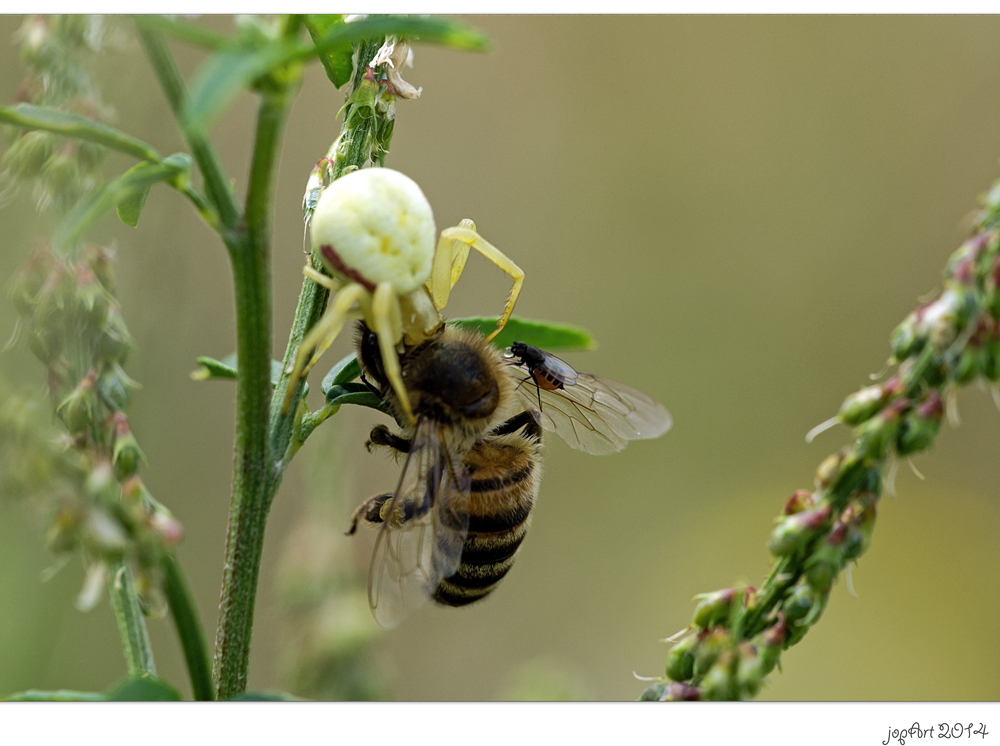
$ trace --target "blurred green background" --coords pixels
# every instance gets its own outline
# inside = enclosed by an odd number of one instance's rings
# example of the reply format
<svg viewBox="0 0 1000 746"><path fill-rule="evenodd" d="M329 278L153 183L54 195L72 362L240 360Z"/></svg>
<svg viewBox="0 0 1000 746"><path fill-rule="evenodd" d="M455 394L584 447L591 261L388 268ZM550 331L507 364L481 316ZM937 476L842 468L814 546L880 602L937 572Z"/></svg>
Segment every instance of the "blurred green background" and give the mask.
<svg viewBox="0 0 1000 746"><path fill-rule="evenodd" d="M393 699L458 700L532 696L539 681L545 693L593 699L635 699L645 686L631 675L661 675L668 647L657 641L689 624L694 594L763 579L772 521L793 489L811 486L815 466L849 437L841 427L806 445L802 437L883 366L891 329L938 283L945 260L964 238L977 197L1000 173L1000 66L995 55L1000 17L501 17L468 18L495 41L491 53L479 55L417 45L409 81L425 88L419 101L400 101L389 164L423 186L441 229L469 217L527 272L517 314L583 325L600 340L597 352L565 355L573 365L644 389L668 406L676 424L665 437L604 458L587 456L550 437L535 521L514 569L490 599L465 610L426 608L395 631L377 637L374 660ZM1000 698L999 415L988 394L971 387L960 395L961 428L943 428L934 451L915 460L926 482L901 467L895 499L884 496L872 546L853 573L855 600L840 579L822 622L783 659L762 700L990 700ZM143 479L187 527L179 552L213 639L232 470L234 386L190 381L196 355L226 356L235 347L230 272L223 247L176 193L157 187L136 230L105 219L91 237L117 243L120 298L137 346L127 371L143 384L130 409L130 423L149 459ZM72 607L83 571L75 561L44 585L43 527L22 509L0 502L0 693L35 688L102 690L126 671L108 604L84 615ZM265 549L250 688L287 688L291 628L279 571L305 507L306 463L344 464L328 479L332 536L345 529L353 505L396 484L397 466L363 450L362 441L379 414L352 408L324 425L328 433L305 446L275 501ZM274 345L280 357L299 291L302 250L301 197L310 169L336 135L342 97L313 64L290 116L278 182L274 252ZM138 45L132 41L100 60L106 100L117 109L116 125L169 153L184 147ZM448 307L452 316L497 313L510 283L501 272L475 256ZM46 227L26 190L4 209L0 277L7 278ZM247 94L212 131L221 159L242 190L255 106ZM160 675L190 692L170 621L149 623ZM0 101L10 102L22 76L13 35L21 19L0 16ZM41 387L40 365L22 349L0 355L3 376ZM201 54L175 43L184 73L195 71ZM371 544L369 535L349 547L348 555L364 568ZM12 308L2 304L0 327L5 338L15 323ZM129 161L111 155L104 174L120 174ZM328 363L349 349L340 339Z"/></svg>

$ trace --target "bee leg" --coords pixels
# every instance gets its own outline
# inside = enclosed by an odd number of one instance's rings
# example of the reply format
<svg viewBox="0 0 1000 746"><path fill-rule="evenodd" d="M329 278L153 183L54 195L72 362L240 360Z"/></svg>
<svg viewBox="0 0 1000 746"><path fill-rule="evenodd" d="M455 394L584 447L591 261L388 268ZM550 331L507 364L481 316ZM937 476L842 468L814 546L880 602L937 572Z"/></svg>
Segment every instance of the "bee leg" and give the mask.
<svg viewBox="0 0 1000 746"><path fill-rule="evenodd" d="M359 521L363 521L370 524L379 524L383 522L383 518L381 514L384 505L393 498L393 493L385 493L372 497L357 507L352 515L351 526L345 535L353 535L356 531Z"/></svg>
<svg viewBox="0 0 1000 746"><path fill-rule="evenodd" d="M541 429L532 415L527 411L523 411L497 426L492 432L493 435L504 435L514 433L523 428L523 434L530 437L541 438Z"/></svg>
<svg viewBox="0 0 1000 746"><path fill-rule="evenodd" d="M378 425L372 429L368 440L365 445L370 452L373 446L386 446L402 453L409 453L412 445L411 441L394 434L384 425Z"/></svg>

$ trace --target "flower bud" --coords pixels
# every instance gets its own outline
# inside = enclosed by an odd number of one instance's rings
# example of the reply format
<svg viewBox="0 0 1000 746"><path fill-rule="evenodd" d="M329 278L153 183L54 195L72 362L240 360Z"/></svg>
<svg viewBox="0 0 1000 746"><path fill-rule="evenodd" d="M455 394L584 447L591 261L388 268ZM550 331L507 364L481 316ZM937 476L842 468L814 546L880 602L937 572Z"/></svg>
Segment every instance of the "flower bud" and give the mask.
<svg viewBox="0 0 1000 746"><path fill-rule="evenodd" d="M752 698L758 693L769 670L764 670L763 660L754 644L744 640L739 646L739 661L736 672L736 681L740 694L741 699L747 697Z"/></svg>
<svg viewBox="0 0 1000 746"><path fill-rule="evenodd" d="M723 589L715 592L697 595L694 599L699 601L694 613L692 623L704 629L726 622L729 617L732 602L737 593L732 589Z"/></svg>
<svg viewBox="0 0 1000 746"><path fill-rule="evenodd" d="M838 522L827 541L821 541L805 563L805 573L806 581L812 589L821 592L828 591L839 574L844 564L842 544L847 531L846 524Z"/></svg>
<svg viewBox="0 0 1000 746"><path fill-rule="evenodd" d="M815 508L783 518L773 532L769 545L771 553L776 557L787 556L801 549L824 527L829 517L831 509L829 503L823 501Z"/></svg>
<svg viewBox="0 0 1000 746"><path fill-rule="evenodd" d="M126 417L122 412L118 411L113 414L114 430L114 443L112 460L119 478L124 478L133 475L137 469L140 461L145 463L146 459L129 427Z"/></svg>
<svg viewBox="0 0 1000 746"><path fill-rule="evenodd" d="M97 401L96 394L96 371L92 368L75 388L57 407L57 413L71 434L75 435L84 432L88 425L92 424L95 414Z"/></svg>
<svg viewBox="0 0 1000 746"><path fill-rule="evenodd" d="M907 455L925 449L931 445L939 430L944 408L940 395L936 389L931 389L926 399L915 410L910 412L904 417L897 439L897 452L901 455Z"/></svg>
<svg viewBox="0 0 1000 746"><path fill-rule="evenodd" d="M667 698L667 691L668 687L667 682L659 680L654 682L648 687L647 687L637 701L665 701Z"/></svg>
<svg viewBox="0 0 1000 746"><path fill-rule="evenodd" d="M874 385L862 389L848 396L844 401L837 415L843 424L857 425L868 419L880 410L888 400L888 396L881 385Z"/></svg>
<svg viewBox="0 0 1000 746"><path fill-rule="evenodd" d="M96 327L102 326L105 322L112 299L101 283L92 269L84 263L77 265L77 285L76 290L78 302L89 322Z"/></svg>
<svg viewBox="0 0 1000 746"><path fill-rule="evenodd" d="M130 390L139 388L139 384L128 376L120 366L116 363L105 370L98 382L98 389L103 400L111 410L122 410L127 406Z"/></svg>
<svg viewBox="0 0 1000 746"><path fill-rule="evenodd" d="M697 633L686 636L674 645L668 653L666 665L666 675L674 681L687 681L693 676L695 659L694 651L697 646L699 637Z"/></svg>
<svg viewBox="0 0 1000 746"><path fill-rule="evenodd" d="M135 345L129 333L120 309L117 305L111 304L107 310L106 318L97 341L97 354L100 360L109 363L118 363L122 364L126 361L128 354Z"/></svg>
<svg viewBox="0 0 1000 746"><path fill-rule="evenodd" d="M787 501L783 510L784 515L791 515L805 511L815 506L818 499L817 494L801 489L795 492Z"/></svg>
<svg viewBox="0 0 1000 746"><path fill-rule="evenodd" d="M678 682L670 682L666 688L666 701L699 701L701 698L701 692L699 688Z"/></svg>
<svg viewBox="0 0 1000 746"><path fill-rule="evenodd" d="M900 428L900 421L902 413L910 406L910 401L904 397L898 399L881 411L878 416L862 424L855 429L855 434L858 454L864 458L878 461L884 459L888 455L888 450L894 443Z"/></svg>
<svg viewBox="0 0 1000 746"><path fill-rule="evenodd" d="M707 701L732 701L739 698L739 692L736 678L733 671L735 659L733 651L729 650L722 654L701 680L699 684L702 698Z"/></svg>
<svg viewBox="0 0 1000 746"><path fill-rule="evenodd" d="M867 549L870 543L876 516L876 500L874 495L870 493L864 493L855 504L853 515L850 520L846 522L847 530L841 549L845 561L853 560L861 556Z"/></svg>
<svg viewBox="0 0 1000 746"><path fill-rule="evenodd" d="M806 617L812 610L816 602L816 595L813 589L809 586L805 584L798 584L786 600L782 603L782 610L789 626L793 626L798 622Z"/></svg>

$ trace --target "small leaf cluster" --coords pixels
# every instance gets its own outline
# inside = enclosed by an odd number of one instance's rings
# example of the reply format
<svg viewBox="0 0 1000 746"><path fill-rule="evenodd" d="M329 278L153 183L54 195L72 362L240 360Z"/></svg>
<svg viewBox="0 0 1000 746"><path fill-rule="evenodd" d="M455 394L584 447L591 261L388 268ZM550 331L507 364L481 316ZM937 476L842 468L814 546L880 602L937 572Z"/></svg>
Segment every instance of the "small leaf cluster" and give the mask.
<svg viewBox="0 0 1000 746"><path fill-rule="evenodd" d="M920 304L892 333L890 363L897 366L895 373L883 383L864 388L847 397L834 421L853 427L853 442L819 464L812 490L797 490L787 501L768 544L774 562L761 588L732 588L701 595L691 624L668 654L665 676L655 681L642 695L641 700L730 700L754 698L769 673L780 664L780 653L799 642L821 617L839 574L867 550L874 529L878 499L891 482L896 458L924 451L933 444L945 412L954 405L956 389L978 379L987 383L1000 404L1000 254L1000 185L998 181L986 198L974 234L951 256L944 273L943 290L937 299Z"/></svg>

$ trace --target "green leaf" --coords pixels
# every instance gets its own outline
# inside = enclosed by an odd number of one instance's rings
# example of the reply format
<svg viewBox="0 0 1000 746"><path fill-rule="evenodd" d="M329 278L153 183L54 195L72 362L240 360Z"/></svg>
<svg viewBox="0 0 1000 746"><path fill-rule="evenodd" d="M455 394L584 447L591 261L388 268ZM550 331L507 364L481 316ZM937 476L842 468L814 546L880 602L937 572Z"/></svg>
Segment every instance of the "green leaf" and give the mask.
<svg viewBox="0 0 1000 746"><path fill-rule="evenodd" d="M116 207L116 211L119 218L123 223L132 227L136 227L143 208L152 186L152 183L143 188L135 191L118 201ZM128 174L149 166L145 163L140 163L125 173Z"/></svg>
<svg viewBox="0 0 1000 746"><path fill-rule="evenodd" d="M244 46L225 49L213 55L199 70L190 87L190 94L182 119L182 127L188 132L200 132L225 109L237 94L263 75L289 64L319 58L327 54L342 54L345 45L367 38L393 35L437 43L456 48L482 51L488 47L488 38L468 25L445 19L392 16L378 16L347 24L332 24L327 32L310 46L283 39L272 40L243 39Z"/></svg>
<svg viewBox="0 0 1000 746"><path fill-rule="evenodd" d="M340 406L344 404L353 404L378 410L391 416L392 412L386 404L363 384L351 383L333 385L326 393L327 404L331 406Z"/></svg>
<svg viewBox="0 0 1000 746"><path fill-rule="evenodd" d="M55 246L63 250L72 247L99 218L113 206L128 202L138 193L149 190L154 183L168 181L181 190L189 180L191 162L190 157L182 153L177 153L158 163L141 164L115 179L106 183L78 203L57 228L54 237Z"/></svg>
<svg viewBox="0 0 1000 746"><path fill-rule="evenodd" d="M135 18L137 24L145 28L169 34L179 39L203 48L215 50L224 49L233 45L234 40L228 36L205 27L176 17L170 18L160 15L140 15Z"/></svg>
<svg viewBox="0 0 1000 746"><path fill-rule="evenodd" d="M109 701L181 701L182 697L177 690L167 683L152 676L147 675L124 679L109 690L105 697Z"/></svg>
<svg viewBox="0 0 1000 746"><path fill-rule="evenodd" d="M197 357L196 361L200 367L190 374L192 380L201 381L215 379L237 379L237 357L235 352L219 360L205 356ZM271 385L276 386L281 373L282 365L280 361L271 360Z"/></svg>
<svg viewBox="0 0 1000 746"><path fill-rule="evenodd" d="M206 129L217 116L230 104L237 94L262 75L295 59L302 46L284 39L267 41L263 46L254 48L237 48L220 51L208 59L199 70L191 84L189 98L182 116L182 127L189 131L200 131Z"/></svg>
<svg viewBox="0 0 1000 746"><path fill-rule="evenodd" d="M105 701L105 696L100 693L84 692L69 690L43 691L39 690L28 690L26 691L17 693L1 698L0 701Z"/></svg>
<svg viewBox="0 0 1000 746"><path fill-rule="evenodd" d="M295 702L306 701L289 693L272 691L247 691L232 697L227 701L293 701Z"/></svg>
<svg viewBox="0 0 1000 746"><path fill-rule="evenodd" d="M519 341L548 350L558 349L567 350L594 350L597 344L588 331L580 327L569 325L511 317L499 335L491 341L499 350L508 347L515 341ZM449 320L450 324L480 331L485 336L493 332L497 326L498 317L469 317Z"/></svg>
<svg viewBox="0 0 1000 746"><path fill-rule="evenodd" d="M468 25L445 18L422 18L411 16L373 16L362 20L336 27L320 40L315 42L315 49L307 50L303 58L325 53L335 48L344 41L356 42L368 38L392 35L425 42L436 43L455 48L478 51L485 51L489 46L489 39L481 32Z"/></svg>
<svg viewBox="0 0 1000 746"><path fill-rule="evenodd" d="M325 396L332 386L336 384L343 384L351 382L358 378L361 373L361 368L359 363L355 354L351 353L339 361L324 377L321 384L321 390Z"/></svg>
<svg viewBox="0 0 1000 746"><path fill-rule="evenodd" d="M155 149L141 141L116 129L84 116L55 109L24 103L11 107L0 107L0 121L17 126L46 131L79 140L93 142L146 161L159 162L161 158Z"/></svg>
<svg viewBox="0 0 1000 746"><path fill-rule="evenodd" d="M350 80L353 70L353 44L349 41L342 41L337 45L318 55L328 77L338 89ZM323 39L332 29L344 25L344 16L340 14L309 14L304 17L304 23L314 44Z"/></svg>

